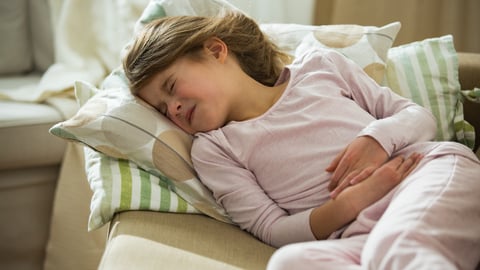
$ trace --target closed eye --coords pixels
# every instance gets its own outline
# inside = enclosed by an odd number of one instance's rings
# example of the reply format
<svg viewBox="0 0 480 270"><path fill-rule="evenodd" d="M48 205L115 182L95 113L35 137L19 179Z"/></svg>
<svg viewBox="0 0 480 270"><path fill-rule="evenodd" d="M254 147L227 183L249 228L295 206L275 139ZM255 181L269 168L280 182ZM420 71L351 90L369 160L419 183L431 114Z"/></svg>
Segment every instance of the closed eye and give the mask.
<svg viewBox="0 0 480 270"><path fill-rule="evenodd" d="M176 80L174 81L170 84L169 91L168 90L169 95L174 95L175 93L175 86Z"/></svg>

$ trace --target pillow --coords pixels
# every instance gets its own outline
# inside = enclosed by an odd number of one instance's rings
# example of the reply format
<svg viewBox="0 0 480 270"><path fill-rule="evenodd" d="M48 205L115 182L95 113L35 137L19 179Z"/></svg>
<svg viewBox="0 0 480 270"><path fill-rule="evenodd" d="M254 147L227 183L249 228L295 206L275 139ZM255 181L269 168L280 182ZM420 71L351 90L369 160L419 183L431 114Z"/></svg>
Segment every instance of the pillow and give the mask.
<svg viewBox="0 0 480 270"><path fill-rule="evenodd" d="M286 25L288 26L278 25L264 26L262 29L268 33L277 44L279 44L280 48L297 56L314 47L328 48L336 50L352 60L363 68L366 73L378 83L382 83L386 67L387 54L393 43L401 27L400 22L395 22L381 27L352 25L328 25L316 26Z"/></svg>
<svg viewBox="0 0 480 270"><path fill-rule="evenodd" d="M448 35L440 37L427 39L392 48L388 53L386 80L389 87L397 93L412 100L430 110L436 118L438 130L435 139L441 141L455 140L473 148L475 140L472 126L463 119L463 107L458 76L458 58L454 47L452 35Z"/></svg>
<svg viewBox="0 0 480 270"><path fill-rule="evenodd" d="M75 89L77 98L81 103L86 100L75 116L63 122L57 124L50 129L51 133L62 138L80 142L97 151L120 160L99 159L99 168L109 168L136 168L127 164L121 165L115 163L125 163L121 159L130 160L149 173L160 179L171 190L179 195L198 210L224 222L231 222L223 208L215 202L209 190L203 186L196 176L190 158L191 136L182 131L152 107L130 94L127 88L112 88L100 91L90 84L83 82L75 82ZM104 188L113 184L107 182L121 181L120 174L112 175L107 173L101 178L102 184L93 186L92 191L105 197L113 192ZM104 224L111 217L111 213L92 212L92 224ZM116 70L106 82L107 85L113 85L112 81L121 82L121 72ZM96 181L90 171L95 163L86 157L88 179L92 183ZM124 184L134 186L142 186L142 177L129 179ZM100 202L93 197L91 210L105 208ZM143 195L138 189L134 195L136 200L140 200ZM110 201L111 206L107 208L118 210L114 202ZM132 206L126 206L120 210L125 210ZM134 174L139 175L139 171Z"/></svg>
<svg viewBox="0 0 480 270"><path fill-rule="evenodd" d="M168 188L169 179L161 178L142 169L132 162L127 160L121 160L106 156L87 147L84 147L87 177L90 187L93 192L90 207L90 212L88 224L88 230L91 231L100 228L111 220L115 213L128 210L145 210L186 213L200 213L182 198Z"/></svg>

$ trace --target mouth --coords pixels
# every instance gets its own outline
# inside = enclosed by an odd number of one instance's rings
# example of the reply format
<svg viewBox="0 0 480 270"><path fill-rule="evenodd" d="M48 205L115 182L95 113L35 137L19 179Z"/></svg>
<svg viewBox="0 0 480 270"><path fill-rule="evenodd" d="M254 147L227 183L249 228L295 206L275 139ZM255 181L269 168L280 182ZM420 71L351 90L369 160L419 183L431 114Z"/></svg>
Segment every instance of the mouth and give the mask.
<svg viewBox="0 0 480 270"><path fill-rule="evenodd" d="M191 124L193 117L193 116L196 106L194 106L187 112L186 117L186 118L189 124Z"/></svg>

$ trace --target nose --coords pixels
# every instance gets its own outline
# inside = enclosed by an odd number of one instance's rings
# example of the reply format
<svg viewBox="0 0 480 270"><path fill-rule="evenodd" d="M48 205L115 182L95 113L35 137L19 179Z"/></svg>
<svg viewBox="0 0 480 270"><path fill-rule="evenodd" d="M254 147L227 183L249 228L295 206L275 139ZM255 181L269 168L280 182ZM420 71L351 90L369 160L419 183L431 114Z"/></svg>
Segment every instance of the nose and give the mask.
<svg viewBox="0 0 480 270"><path fill-rule="evenodd" d="M181 113L182 109L182 105L180 101L177 99L172 98L167 104L168 110L168 114L172 116L177 116Z"/></svg>

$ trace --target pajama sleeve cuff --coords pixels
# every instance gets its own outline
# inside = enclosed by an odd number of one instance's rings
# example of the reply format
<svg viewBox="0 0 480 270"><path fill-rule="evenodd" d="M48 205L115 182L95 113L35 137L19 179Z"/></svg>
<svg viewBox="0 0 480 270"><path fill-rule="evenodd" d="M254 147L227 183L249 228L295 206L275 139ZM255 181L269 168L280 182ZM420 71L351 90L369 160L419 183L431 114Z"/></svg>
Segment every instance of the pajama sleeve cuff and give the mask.
<svg viewBox="0 0 480 270"><path fill-rule="evenodd" d="M305 211L283 218L277 221L272 231L272 245L276 247L280 247L290 243L310 241L315 241L316 239L311 230L310 225L310 215L313 208Z"/></svg>

